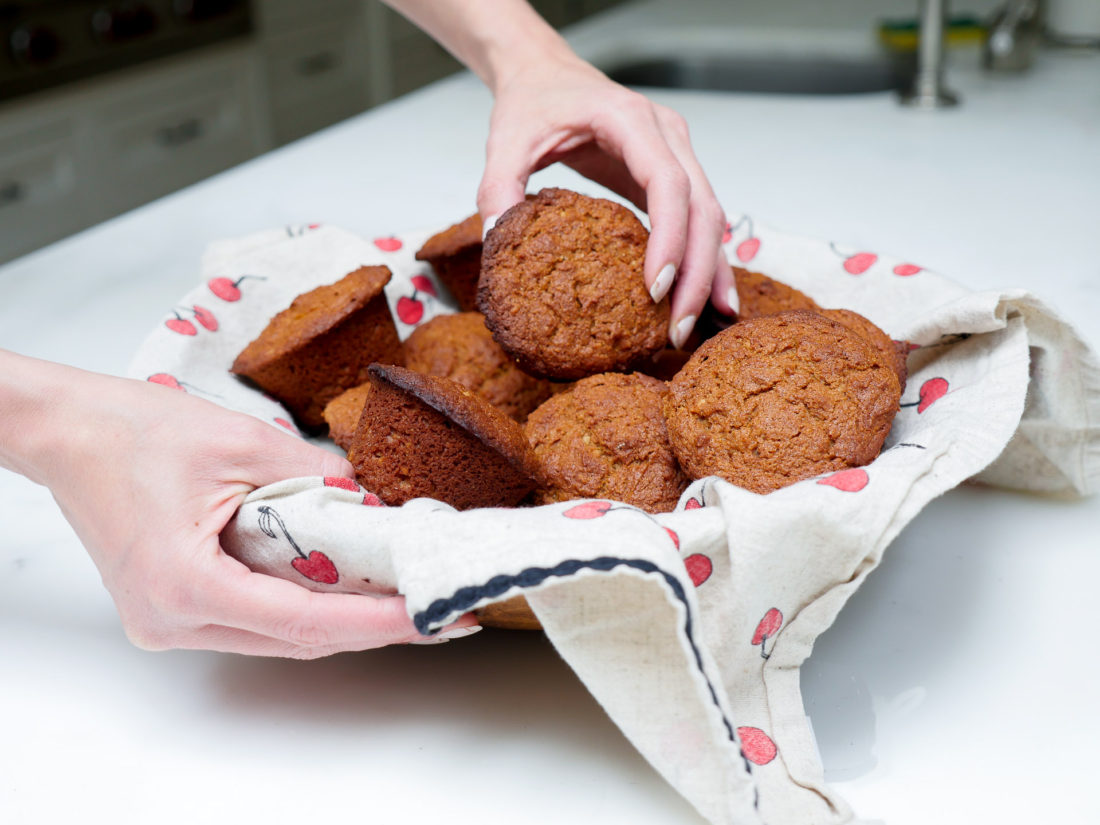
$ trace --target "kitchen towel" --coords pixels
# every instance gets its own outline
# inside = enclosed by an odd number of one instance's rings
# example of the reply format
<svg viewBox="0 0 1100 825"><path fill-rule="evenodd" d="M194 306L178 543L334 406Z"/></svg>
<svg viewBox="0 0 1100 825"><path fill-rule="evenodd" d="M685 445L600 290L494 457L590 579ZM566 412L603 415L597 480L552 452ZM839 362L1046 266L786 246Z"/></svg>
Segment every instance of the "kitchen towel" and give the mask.
<svg viewBox="0 0 1100 825"><path fill-rule="evenodd" d="M730 222L724 242L730 261L765 273L807 293L823 306L853 308L911 347L908 388L886 446L872 465L829 473L760 497L715 478L697 480L685 491L675 512L653 515L615 501L589 500L531 508L458 511L426 498L387 508L369 491L344 478L295 478L253 491L223 536L223 546L254 569L321 591L404 594L417 627L430 634L471 609L524 593L554 646L637 749L709 821L725 825L839 823L855 820L850 808L826 783L800 695L799 670L816 640L879 561L890 542L928 501L968 479L1054 494L1085 495L1100 487L1100 366L1081 338L1038 299L1020 290L975 293L915 264L759 226L747 215ZM203 259L200 284L174 307L138 350L129 374L201 396L297 433L286 409L228 373L236 354L295 296L367 264L386 264L394 274L385 292L402 338L431 317L455 309L429 267L413 257L429 230L369 239L332 227L301 224L212 244Z"/></svg>

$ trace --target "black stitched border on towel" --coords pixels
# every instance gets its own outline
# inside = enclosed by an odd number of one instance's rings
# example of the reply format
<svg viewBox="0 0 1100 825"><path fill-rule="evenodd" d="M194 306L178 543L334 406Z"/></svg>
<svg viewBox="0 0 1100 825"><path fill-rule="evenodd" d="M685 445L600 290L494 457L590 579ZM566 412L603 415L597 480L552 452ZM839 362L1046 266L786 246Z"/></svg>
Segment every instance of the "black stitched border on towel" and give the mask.
<svg viewBox="0 0 1100 825"><path fill-rule="evenodd" d="M606 572L620 566L627 566L649 574L657 573L662 576L674 595L685 605L684 632L689 642L698 669L706 682L712 701L720 714L729 739L738 746L747 771L752 776L751 763L738 744L733 727L721 707L715 689L704 668L700 650L695 641L692 614L683 586L679 580L648 560L598 557L590 560L571 559L563 561L551 568L536 567L528 568L515 575L496 575L480 586L459 587L450 598L434 600L426 609L413 616L415 628L423 635L429 635L429 626L442 623L452 614L466 612L481 599L498 597L514 586L526 588L536 586L550 578L571 576L584 568ZM759 806L759 794L754 786L754 805Z"/></svg>

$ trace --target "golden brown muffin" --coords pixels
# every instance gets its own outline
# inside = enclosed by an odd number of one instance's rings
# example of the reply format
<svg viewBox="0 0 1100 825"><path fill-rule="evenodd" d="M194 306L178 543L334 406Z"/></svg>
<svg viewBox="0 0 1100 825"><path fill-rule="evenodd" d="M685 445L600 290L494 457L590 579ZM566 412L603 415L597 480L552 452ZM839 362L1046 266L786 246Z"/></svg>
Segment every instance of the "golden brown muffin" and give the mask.
<svg viewBox="0 0 1100 825"><path fill-rule="evenodd" d="M539 487L534 495L536 505L582 498L607 498L627 503L653 513L672 511L689 480L678 465L670 446L660 404L667 391L666 383L640 373L626 374L608 373L579 380L569 391L554 396L529 416L525 431L539 465Z"/></svg>
<svg viewBox="0 0 1100 825"><path fill-rule="evenodd" d="M313 432L323 430L325 423L322 412L326 404L342 392L367 381L367 367L373 362L403 364L403 351L382 289L392 276L386 266L360 267L334 284L321 286L296 297L289 307L275 315L258 337L239 354L231 368L232 372L249 379L286 406L302 429Z"/></svg>
<svg viewBox="0 0 1100 825"><path fill-rule="evenodd" d="M879 453L900 404L900 387L893 369L876 348L844 326L813 312L791 311L738 323L703 343L672 382L662 404L671 445L683 469L692 479L715 475L753 492L766 493L820 473L869 463Z"/></svg>
<svg viewBox="0 0 1100 825"><path fill-rule="evenodd" d="M477 287L481 264L482 248L482 224L479 214L474 214L457 224L429 238L415 256L416 260L429 262L440 280L452 295L461 311L470 311L476 309Z"/></svg>
<svg viewBox="0 0 1100 825"><path fill-rule="evenodd" d="M541 630L542 626L528 604L526 598L521 594L503 601L485 606L474 611L479 623L483 626L514 630Z"/></svg>
<svg viewBox="0 0 1100 825"><path fill-rule="evenodd" d="M396 506L416 497L428 497L449 503L457 509L514 506L534 488L535 463L521 426L476 394L450 379L421 374L402 367L372 364L368 371L370 387L348 455L360 484L388 504Z"/></svg>
<svg viewBox="0 0 1100 825"><path fill-rule="evenodd" d="M474 391L509 416L523 424L528 414L552 394L551 382L525 374L494 340L480 313L470 312L437 316L417 328L404 342L405 366L418 372L449 378Z"/></svg>
<svg viewBox="0 0 1100 825"><path fill-rule="evenodd" d="M329 437L346 452L350 448L370 386L369 382L343 392L327 404L323 411L323 416L329 428Z"/></svg>
<svg viewBox="0 0 1100 825"><path fill-rule="evenodd" d="M820 309L818 313L843 325L862 337L878 349L897 375L901 391L904 392L907 379L907 365L908 345L903 342L896 342L876 325L864 316L848 309ZM900 347L904 345L904 356Z"/></svg>
<svg viewBox="0 0 1100 825"><path fill-rule="evenodd" d="M669 306L667 298L654 305L643 280L643 265L648 233L632 211L612 201L588 197L564 189L546 189L506 211L486 236L477 304L496 340L530 375L568 380L628 368L630 364L663 348L668 340Z"/></svg>
<svg viewBox="0 0 1100 825"><path fill-rule="evenodd" d="M737 319L743 320L770 315L789 310L806 310L815 311L820 308L813 300L797 289L760 273L751 272L743 268L734 266L733 270L740 306Z"/></svg>

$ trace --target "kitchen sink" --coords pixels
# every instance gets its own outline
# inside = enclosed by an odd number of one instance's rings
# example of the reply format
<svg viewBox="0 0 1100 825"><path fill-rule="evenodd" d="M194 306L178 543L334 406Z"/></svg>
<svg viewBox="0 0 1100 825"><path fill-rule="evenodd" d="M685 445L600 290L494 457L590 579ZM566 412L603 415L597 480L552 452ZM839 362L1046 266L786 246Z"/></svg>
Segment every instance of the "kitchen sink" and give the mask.
<svg viewBox="0 0 1100 825"><path fill-rule="evenodd" d="M605 73L615 81L630 86L776 94L827 95L844 95L906 90L911 85L915 66L912 57L897 57L887 54L852 58L805 56L777 54L773 55L717 55L636 57L604 68Z"/></svg>

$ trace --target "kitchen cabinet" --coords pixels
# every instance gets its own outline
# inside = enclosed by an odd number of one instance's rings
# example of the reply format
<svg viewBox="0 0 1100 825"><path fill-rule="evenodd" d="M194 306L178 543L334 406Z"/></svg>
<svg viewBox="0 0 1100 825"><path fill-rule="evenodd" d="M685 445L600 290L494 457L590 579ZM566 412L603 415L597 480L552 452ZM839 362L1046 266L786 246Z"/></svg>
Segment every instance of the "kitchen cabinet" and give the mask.
<svg viewBox="0 0 1100 825"><path fill-rule="evenodd" d="M12 258L245 161L271 146L268 127L261 113L262 89L250 48L243 43L206 49L200 54L180 55L127 72L19 99L0 107L0 261Z"/></svg>
<svg viewBox="0 0 1100 825"><path fill-rule="evenodd" d="M331 125L461 70L461 63L411 23L378 0L256 0L253 35L150 62L0 104L0 262L6 261ZM561 28L614 4L619 0L536 0L531 4L553 25Z"/></svg>
<svg viewBox="0 0 1100 825"><path fill-rule="evenodd" d="M77 181L78 151L75 119L62 114L56 117L36 118L17 124L0 122L0 260L7 252L9 257L34 248L59 236L74 231L89 219L90 211Z"/></svg>

